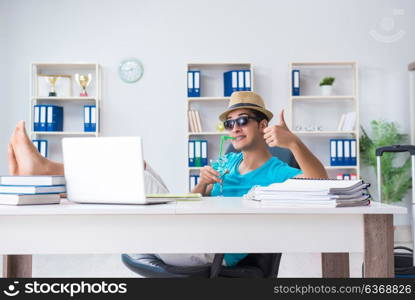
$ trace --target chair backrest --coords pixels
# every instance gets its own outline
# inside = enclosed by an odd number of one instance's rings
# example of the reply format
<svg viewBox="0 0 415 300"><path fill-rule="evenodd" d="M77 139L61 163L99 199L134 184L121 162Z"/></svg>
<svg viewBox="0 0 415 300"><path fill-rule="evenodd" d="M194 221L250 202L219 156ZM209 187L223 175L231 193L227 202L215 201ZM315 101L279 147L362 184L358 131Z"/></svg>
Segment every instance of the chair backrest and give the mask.
<svg viewBox="0 0 415 300"><path fill-rule="evenodd" d="M290 150L286 148L276 147L268 147L269 151L270 151L271 155L276 157L290 166L299 169L299 166L294 156ZM231 144L227 147L226 152L226 154L232 152L238 153L240 151L238 151L234 148L232 144Z"/></svg>

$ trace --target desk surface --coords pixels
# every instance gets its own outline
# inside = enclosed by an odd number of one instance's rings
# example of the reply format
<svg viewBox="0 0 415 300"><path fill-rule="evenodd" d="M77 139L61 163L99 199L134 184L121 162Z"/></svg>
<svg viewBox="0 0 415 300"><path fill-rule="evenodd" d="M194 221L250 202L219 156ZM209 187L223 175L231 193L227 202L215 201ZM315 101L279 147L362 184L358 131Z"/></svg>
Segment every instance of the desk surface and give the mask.
<svg viewBox="0 0 415 300"><path fill-rule="evenodd" d="M217 215L224 214L330 214L403 214L407 213L406 207L388 205L376 202L372 202L370 206L360 207L333 208L323 207L273 207L265 206L259 202L250 200L244 200L239 197L205 197L200 201L181 201L164 204L142 205L115 205L93 204L78 204L62 199L61 204L49 205L17 206L0 206L0 216L35 215L150 215L181 214L204 215L213 214Z"/></svg>

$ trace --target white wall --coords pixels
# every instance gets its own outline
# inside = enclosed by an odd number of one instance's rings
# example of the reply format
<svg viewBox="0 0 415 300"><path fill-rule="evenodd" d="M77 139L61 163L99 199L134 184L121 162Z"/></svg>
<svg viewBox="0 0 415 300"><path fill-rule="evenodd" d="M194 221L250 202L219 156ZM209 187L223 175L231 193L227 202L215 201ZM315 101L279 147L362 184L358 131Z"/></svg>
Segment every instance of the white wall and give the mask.
<svg viewBox="0 0 415 300"><path fill-rule="evenodd" d="M356 60L360 67L361 122L366 128L371 120L382 118L400 123L403 132L408 132L408 87L407 64L415 59L414 18L415 2L410 0L336 0L298 0L294 1L232 0L193 1L189 0L166 1L38 0L0 0L0 127L0 157L4 157L9 134L17 120L27 118L30 80L29 66L32 61L97 61L103 65L103 99L102 132L104 136L139 135L144 137L146 158L163 177L172 191L186 190L185 125L185 79L184 66L187 61L250 61L256 66L256 89L264 98L269 108L276 113L288 103L288 63L292 61L313 60ZM130 85L121 82L117 75L117 65L123 59L131 56L139 58L145 66L144 77L138 83ZM371 37L369 31L374 29L383 34L388 33L378 24L382 18L392 16L395 9L403 9L404 15L395 17L395 31L404 30L406 35L394 43L383 43ZM7 171L6 159L0 159L0 174Z"/></svg>

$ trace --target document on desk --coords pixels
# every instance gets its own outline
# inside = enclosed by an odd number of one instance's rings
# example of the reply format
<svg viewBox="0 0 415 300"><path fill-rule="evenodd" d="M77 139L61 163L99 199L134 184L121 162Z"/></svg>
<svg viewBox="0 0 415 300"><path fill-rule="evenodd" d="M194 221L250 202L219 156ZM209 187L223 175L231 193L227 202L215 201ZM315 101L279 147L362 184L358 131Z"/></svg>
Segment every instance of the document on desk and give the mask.
<svg viewBox="0 0 415 300"><path fill-rule="evenodd" d="M355 206L362 206L369 205L371 197L367 189L370 185L360 180L349 180L297 179L290 179L282 183L275 183L265 187L257 186L253 187L244 197L246 199L260 201L262 204L272 206L316 206L338 207Z"/></svg>
<svg viewBox="0 0 415 300"><path fill-rule="evenodd" d="M146 197L152 199L173 199L177 201L197 201L201 200L202 195L199 193L178 193L174 194L147 194Z"/></svg>

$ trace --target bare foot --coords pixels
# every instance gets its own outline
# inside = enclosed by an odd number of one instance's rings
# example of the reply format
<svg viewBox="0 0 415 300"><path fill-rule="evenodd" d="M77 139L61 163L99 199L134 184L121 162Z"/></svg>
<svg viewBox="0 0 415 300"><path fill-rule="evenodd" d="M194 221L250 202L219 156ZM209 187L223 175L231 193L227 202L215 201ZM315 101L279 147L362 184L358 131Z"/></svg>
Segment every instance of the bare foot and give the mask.
<svg viewBox="0 0 415 300"><path fill-rule="evenodd" d="M8 158L9 174L13 176L19 175L18 174L18 166L14 153L13 149L11 145L12 144L8 144Z"/></svg>
<svg viewBox="0 0 415 300"><path fill-rule="evenodd" d="M26 131L24 121L20 121L17 125L13 133L10 141L11 147L11 152L9 155L9 167L10 171L14 171L18 175L63 175L63 166L64 165L52 162L41 155L28 137Z"/></svg>

